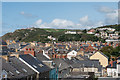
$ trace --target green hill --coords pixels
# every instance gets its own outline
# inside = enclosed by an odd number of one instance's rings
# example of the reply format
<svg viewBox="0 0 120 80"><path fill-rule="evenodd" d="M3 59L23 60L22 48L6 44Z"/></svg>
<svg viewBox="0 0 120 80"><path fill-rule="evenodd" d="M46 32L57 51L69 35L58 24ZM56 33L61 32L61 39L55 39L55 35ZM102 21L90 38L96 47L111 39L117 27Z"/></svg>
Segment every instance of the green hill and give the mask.
<svg viewBox="0 0 120 80"><path fill-rule="evenodd" d="M116 24L114 25L109 25L98 27L99 28L113 28L117 30L115 31L120 31L120 24Z"/></svg>
<svg viewBox="0 0 120 80"><path fill-rule="evenodd" d="M56 41L85 41L89 40L94 41L104 41L103 39L96 37L93 35L88 34L84 33L84 30L77 30L63 29L47 29L35 28L31 28L29 29L20 29L16 30L12 33L8 33L2 36L2 39L5 40L17 40L27 42L38 41L43 42L47 42L51 41L51 40L47 38L47 37L51 35L52 37L56 38ZM83 32L82 34L65 34L66 31L70 31Z"/></svg>

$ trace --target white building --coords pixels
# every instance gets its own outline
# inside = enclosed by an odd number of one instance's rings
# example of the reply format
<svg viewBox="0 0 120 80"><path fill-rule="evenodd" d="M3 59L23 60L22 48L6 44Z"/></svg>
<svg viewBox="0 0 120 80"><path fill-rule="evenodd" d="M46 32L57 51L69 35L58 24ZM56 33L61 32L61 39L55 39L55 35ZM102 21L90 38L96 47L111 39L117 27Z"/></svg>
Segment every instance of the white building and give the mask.
<svg viewBox="0 0 120 80"><path fill-rule="evenodd" d="M113 28L100 28L97 30L103 30L101 31L106 30L108 30L113 32L114 31L116 30Z"/></svg>
<svg viewBox="0 0 120 80"><path fill-rule="evenodd" d="M69 31L65 32L65 34L77 34L77 32L75 31Z"/></svg>
<svg viewBox="0 0 120 80"><path fill-rule="evenodd" d="M46 37L51 40L55 40L57 39L51 36Z"/></svg>
<svg viewBox="0 0 120 80"><path fill-rule="evenodd" d="M115 61L112 66L110 64L107 68L107 72L108 76L113 77L120 77L120 61L119 63L120 59L118 59L116 63Z"/></svg>
<svg viewBox="0 0 120 80"><path fill-rule="evenodd" d="M87 34L96 34L94 32L96 31L94 29L90 29L92 30L87 31Z"/></svg>
<svg viewBox="0 0 120 80"><path fill-rule="evenodd" d="M70 59L73 57L76 57L77 56L77 52L74 50L70 51L67 55L67 58Z"/></svg>

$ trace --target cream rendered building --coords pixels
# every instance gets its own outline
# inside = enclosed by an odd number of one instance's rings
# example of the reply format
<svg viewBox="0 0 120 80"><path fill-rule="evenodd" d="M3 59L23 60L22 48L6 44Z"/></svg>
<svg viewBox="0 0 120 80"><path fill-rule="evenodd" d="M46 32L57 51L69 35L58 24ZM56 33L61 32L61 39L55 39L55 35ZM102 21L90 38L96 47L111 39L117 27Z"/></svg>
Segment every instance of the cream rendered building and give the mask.
<svg viewBox="0 0 120 80"><path fill-rule="evenodd" d="M90 57L91 60L99 60L100 64L104 67L106 67L108 64L108 57L106 55L99 51L98 51L91 56Z"/></svg>

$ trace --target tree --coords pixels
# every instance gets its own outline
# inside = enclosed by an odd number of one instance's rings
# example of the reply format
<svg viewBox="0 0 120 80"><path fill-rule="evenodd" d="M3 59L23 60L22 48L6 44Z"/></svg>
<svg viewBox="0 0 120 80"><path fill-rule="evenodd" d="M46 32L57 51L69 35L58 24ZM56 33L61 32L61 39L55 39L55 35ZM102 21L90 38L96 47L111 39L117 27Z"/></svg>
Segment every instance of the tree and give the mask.
<svg viewBox="0 0 120 80"><path fill-rule="evenodd" d="M107 46L103 47L100 51L102 52L109 57L112 55L112 56L116 56L116 57L120 56L120 46L119 46L115 48L114 48L111 46Z"/></svg>
<svg viewBox="0 0 120 80"><path fill-rule="evenodd" d="M118 56L120 56L120 46L119 46L115 48L114 47L113 51L111 55Z"/></svg>
<svg viewBox="0 0 120 80"><path fill-rule="evenodd" d="M113 49L115 49L111 46L107 46L103 47L100 51L102 52L109 57L110 57L113 52Z"/></svg>
<svg viewBox="0 0 120 80"><path fill-rule="evenodd" d="M87 30L85 29L84 28L83 33L87 33Z"/></svg>

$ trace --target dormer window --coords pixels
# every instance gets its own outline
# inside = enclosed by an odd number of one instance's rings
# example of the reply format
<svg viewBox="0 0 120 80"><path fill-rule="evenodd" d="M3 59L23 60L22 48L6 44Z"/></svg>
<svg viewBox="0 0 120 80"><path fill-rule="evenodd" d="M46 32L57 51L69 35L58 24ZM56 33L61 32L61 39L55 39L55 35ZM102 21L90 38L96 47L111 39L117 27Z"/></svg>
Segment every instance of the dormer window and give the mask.
<svg viewBox="0 0 120 80"><path fill-rule="evenodd" d="M17 69L16 72L18 75L20 73Z"/></svg>
<svg viewBox="0 0 120 80"><path fill-rule="evenodd" d="M34 68L37 68L37 66L33 65Z"/></svg>
<svg viewBox="0 0 120 80"><path fill-rule="evenodd" d="M21 69L25 72L27 72L27 70L23 68Z"/></svg>
<svg viewBox="0 0 120 80"><path fill-rule="evenodd" d="M45 66L43 64L39 64L40 68L41 67Z"/></svg>
<svg viewBox="0 0 120 80"><path fill-rule="evenodd" d="M10 70L9 72L13 77L14 75Z"/></svg>

